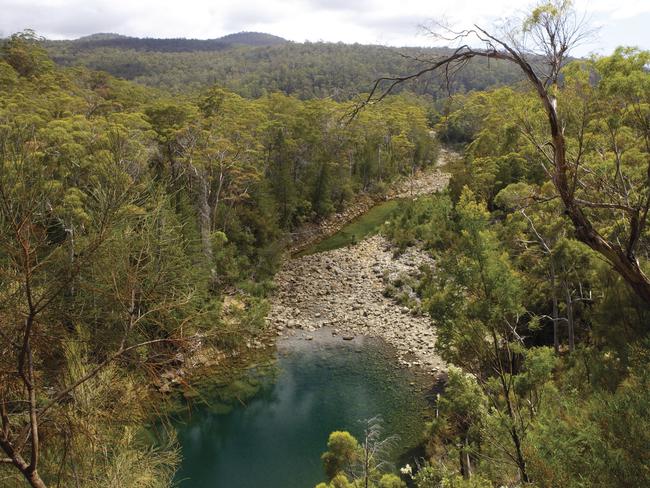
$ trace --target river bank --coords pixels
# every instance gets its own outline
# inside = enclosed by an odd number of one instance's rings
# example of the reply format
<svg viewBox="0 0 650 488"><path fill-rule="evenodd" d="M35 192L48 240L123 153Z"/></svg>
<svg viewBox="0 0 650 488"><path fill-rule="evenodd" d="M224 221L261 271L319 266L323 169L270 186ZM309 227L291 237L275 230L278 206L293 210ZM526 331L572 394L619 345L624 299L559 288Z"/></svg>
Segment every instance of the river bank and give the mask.
<svg viewBox="0 0 650 488"><path fill-rule="evenodd" d="M161 377L157 388L166 394L198 371L224 367L230 369L234 363L246 362L246 356L256 355L258 351L275 350L278 339L299 335L306 340L312 340L310 333L322 328L327 328L342 341L364 336L378 338L395 348L398 364L417 368L431 375L444 370L444 364L435 353L435 331L428 316L415 314L384 294L386 286L418 274L420 265L434 266L433 262L428 255L412 247L400 256L394 256L391 244L382 236L371 236L354 245L297 257L289 257L334 235L350 222L371 210L376 202L367 195L361 195L345 212L338 214L317 226L311 224L301 230L302 239L289 248L289 256L275 278L276 291L270 299L270 308L266 318L267 329L244 338L243 343L231 350L221 350L213 346L206 346L205 338L198 336L190 339L191 346L179 359L179 366L167 370ZM384 199L390 203L439 191L447 187L450 175L440 170L456 154L443 148L435 165L395 184ZM234 297L226 297L223 306L225 320L244 305ZM414 297L414 293L407 288L407 292Z"/></svg>
<svg viewBox="0 0 650 488"><path fill-rule="evenodd" d="M380 196L363 193L356 197L354 201L347 205L344 211L337 213L318 223L311 223L303 225L296 232L292 233L289 245L289 255L296 255L318 242L340 231L345 225L369 211L373 207L383 201L411 198L440 191L448 185L450 175L439 168L444 166L455 153L443 148L440 152L436 163L432 166L394 183L387 193Z"/></svg>

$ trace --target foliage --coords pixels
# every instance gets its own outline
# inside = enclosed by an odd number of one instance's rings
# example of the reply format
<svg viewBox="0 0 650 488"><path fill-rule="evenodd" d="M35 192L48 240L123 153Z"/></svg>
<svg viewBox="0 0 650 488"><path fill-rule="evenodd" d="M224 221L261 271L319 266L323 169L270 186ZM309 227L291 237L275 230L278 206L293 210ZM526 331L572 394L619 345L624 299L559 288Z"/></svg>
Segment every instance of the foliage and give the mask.
<svg viewBox="0 0 650 488"><path fill-rule="evenodd" d="M437 132L452 141L466 143L463 161L452 163L451 200L437 195L431 201L409 204L387 225L387 234L398 246L419 245L437 257L434 269L424 275L417 289L437 328L437 350L450 365L446 387L436 403L437 416L427 427L427 463L413 475L417 487L459 486L642 486L648 484L647 457L640 446L647 444L647 407L648 311L619 272L583 243L558 194L548 158L538 145L545 137L546 115L533 93L521 88L502 88L454 98L451 112L439 121ZM563 70L563 81L554 91L564 123L563 131L572 159L577 153L580 164L571 169L577 201L599 233L614 242L623 242L634 227L627 205L642 210L647 198L647 125L640 124L648 104L647 52L620 48L611 56L568 64ZM632 248L641 270L648 270L648 231L642 224ZM536 24L559 14L544 8L536 13Z"/></svg>
<svg viewBox="0 0 650 488"><path fill-rule="evenodd" d="M358 442L349 432L335 431L330 434L327 444L328 449L322 456L323 465L327 477L331 480L338 474L350 469L353 463L357 461L359 457L359 451L360 447Z"/></svg>
<svg viewBox="0 0 650 488"><path fill-rule="evenodd" d="M392 75L416 69L423 64L414 60L418 57L422 59L451 52L446 48L427 49L405 48L398 50L381 46L316 42L295 43L264 40L259 46L250 36L241 42L225 38L205 41L187 39L143 39L114 36L108 39L80 39L72 41L47 41L46 46L53 59L64 66L81 65L150 86L162 88L176 92L198 91L217 82L223 87L246 97L258 98L268 93L279 92L305 100L309 99L331 97L340 101L353 99L360 93L366 92L378 76ZM491 63L471 63L467 70L455 77L450 87L453 92L465 92L510 83L521 77L506 64L493 60ZM432 95L437 98L444 98L448 92L447 81L442 77L434 75L411 84L407 90L420 95Z"/></svg>
<svg viewBox="0 0 650 488"><path fill-rule="evenodd" d="M650 473L647 451L649 426L648 309L635 286L648 270L649 151L650 53L621 47L610 56L566 63L565 51L557 53L547 83L535 92L522 85L470 91L519 79L500 62L496 71L474 61L453 89L460 93L444 108L405 92L367 107L349 122L351 99L379 74L414 70L413 60L373 46L279 43L272 46L222 46L174 42L109 38L46 44L29 30L4 40L0 49L0 357L1 448L13 464L1 463L2 482L38 486L169 486L178 457L173 438L153 449L143 430L159 397L155 387L161 374L187 353L198 338L231 349L262 327L270 283L287 239L306 222L316 222L342 209L360 193L381 194L394 179L433 162L438 147L429 126L431 122L442 140L465 145L464 158L449 165L453 174L449 193L403 203L384 228L399 250L417 244L437 258L416 288L437 329L437 351L450 365L446 389L436 401L437 415L427 427L427 462L412 478L421 487L549 486L648 486ZM323 460L329 487L405 486L387 467L381 450L387 443L372 420L361 443L346 432L332 432ZM569 1L541 4L521 26L528 39L544 43L550 26L562 30ZM56 68L43 46L62 64L78 63L177 91L175 96L80 67ZM410 90L439 97L440 86L423 77ZM505 59L502 50L480 52Z"/></svg>
<svg viewBox="0 0 650 488"><path fill-rule="evenodd" d="M365 427L364 439L360 442L348 432L335 431L330 434L328 442L328 449L322 456L324 469L329 482L319 484L316 488L334 488L361 487L386 488L405 488L405 483L396 475L385 472L388 466L386 459L387 449L393 441L394 437L382 437L381 417L375 417L364 421Z"/></svg>
<svg viewBox="0 0 650 488"><path fill-rule="evenodd" d="M185 97L176 97L82 68L57 69L47 56L41 40L29 31L12 36L0 45L0 239L2 344L0 402L3 420L1 447L14 464L2 463L2 473L17 468L31 485L81 483L85 486L162 486L170 481L177 458L173 444L153 450L143 439L143 425L149 418L162 373L178 366L199 342L221 348L235 348L262 328L268 307L265 298L289 233L306 221L316 221L344 208L359 192L381 193L389 181L429 164L436 156L436 143L428 129L428 106L413 97L399 96L346 124L350 105L329 100L302 101L276 92L252 101L216 86ZM122 394L115 410L107 400ZM116 451L102 449L113 438ZM141 478L130 466L141 464Z"/></svg>
<svg viewBox="0 0 650 488"><path fill-rule="evenodd" d="M413 200L406 200L401 202L397 214L384 227L384 234L391 239L400 251L417 244L433 252L442 250L452 238L453 227L450 222L452 210L452 201L446 196L437 195L432 197L423 196Z"/></svg>

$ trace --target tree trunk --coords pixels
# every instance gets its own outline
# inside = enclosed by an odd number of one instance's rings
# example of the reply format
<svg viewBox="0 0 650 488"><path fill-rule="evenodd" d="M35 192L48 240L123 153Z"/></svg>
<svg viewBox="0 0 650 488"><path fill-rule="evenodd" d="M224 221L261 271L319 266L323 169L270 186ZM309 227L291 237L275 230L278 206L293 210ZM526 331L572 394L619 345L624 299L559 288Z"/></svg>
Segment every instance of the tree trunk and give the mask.
<svg viewBox="0 0 650 488"><path fill-rule="evenodd" d="M460 458L460 472L464 479L469 479L472 474L471 469L471 465L469 451L469 443L466 432L463 440L459 454Z"/></svg>
<svg viewBox="0 0 650 488"><path fill-rule="evenodd" d="M517 420L511 403L509 390L506 386L506 379L501 375L501 379L504 390L508 415L512 424L510 428L510 435L515 447L516 462L519 470L521 480L525 483L529 483L530 479L527 472L526 462L523 454L520 437L516 427Z"/></svg>
<svg viewBox="0 0 650 488"><path fill-rule="evenodd" d="M381 145L382 144L378 145L378 177L379 181L382 181L381 174Z"/></svg>
<svg viewBox="0 0 650 488"><path fill-rule="evenodd" d="M43 481L38 473L37 469L31 467L22 457L19 453L15 451L13 445L8 440L0 438L0 446L7 455L14 465L23 475L31 487L36 488L47 488L46 484Z"/></svg>
<svg viewBox="0 0 650 488"><path fill-rule="evenodd" d="M213 282L216 277L216 270L214 267L214 258L212 246L211 229L212 229L211 212L209 201L209 190L208 181L206 175L202 172L196 171L199 189L198 200L198 215L200 235L203 253L210 271L210 278Z"/></svg>
<svg viewBox="0 0 650 488"><path fill-rule="evenodd" d="M511 435L516 447L517 463L520 475L521 481L525 483L529 483L530 479L527 472L526 462L523 456L520 439L514 427L512 427Z"/></svg>
<svg viewBox="0 0 650 488"><path fill-rule="evenodd" d="M492 329L492 335L495 357L498 362L497 369L497 373L501 386L507 409L507 413L511 423L509 430L510 436L515 447L515 454L514 458L519 470L521 480L525 483L529 483L530 479L527 472L526 462L523 453L520 436L516 426L517 420L510 396L510 389L506 376L513 375L511 357L508 362L511 368L507 371L504 370L499 359L498 340L495 331Z"/></svg>
<svg viewBox="0 0 650 488"><path fill-rule="evenodd" d="M70 273L72 273L75 259L75 251L74 228L71 226L64 229L67 235L68 243L68 264L70 268ZM71 276L69 277L68 292L68 296L73 297L75 293L74 282L73 277Z"/></svg>
<svg viewBox="0 0 650 488"><path fill-rule="evenodd" d="M553 159L554 171L552 177L552 181L564 205L566 213L571 220L578 240L582 242L604 257L628 284L636 295L643 301L646 306L650 307L650 281L641 269L632 248L625 251L619 245L611 243L604 239L594 228L575 199L573 187L569 182L569 167L566 156L566 142L557 112L557 100L549 94L545 85L536 74L533 68L525 60L518 56L510 48L509 52L516 55L508 60L517 64L524 72L535 88L541 100L548 118L553 149Z"/></svg>
<svg viewBox="0 0 650 488"><path fill-rule="evenodd" d="M510 398L509 389L506 385L506 380L501 374L500 377L501 380L506 402L508 415L512 424L510 428L510 435L515 447L515 453L516 461L519 471L521 480L525 483L529 483L530 479L527 472L526 462L524 457L519 434L516 427L516 422L517 422Z"/></svg>
<svg viewBox="0 0 650 488"><path fill-rule="evenodd" d="M364 447L364 488L368 488L369 486L369 463L370 465L369 454L368 437L366 434L366 437Z"/></svg>
<svg viewBox="0 0 650 488"><path fill-rule="evenodd" d="M30 473L26 473L25 476L27 480L33 488L47 488L46 484L44 483L40 477L40 476L37 471L34 471Z"/></svg>
<svg viewBox="0 0 650 488"><path fill-rule="evenodd" d="M559 339L559 310L557 293L556 282L556 276L555 267L552 256L550 256L551 290L552 288L552 310L553 330L554 350L556 355L559 355L559 350L560 346Z"/></svg>
<svg viewBox="0 0 650 488"><path fill-rule="evenodd" d="M644 302L646 306L650 306L650 281L641 269L632 249L625 251L619 245L608 242L596 231L576 201L568 179L568 164L566 158L566 147L564 135L559 123L555 104L541 84L538 79L536 84L548 116L554 149L554 159L555 171L553 175L553 182L565 207L566 212L573 224L578 239L603 256L629 285L637 296Z"/></svg>
<svg viewBox="0 0 650 488"><path fill-rule="evenodd" d="M462 445L461 443L461 447L459 449L459 461L460 473L461 475L464 479L468 479L467 471L466 471L465 467L464 450Z"/></svg>
<svg viewBox="0 0 650 488"><path fill-rule="evenodd" d="M564 279L563 284L565 294L565 298L567 310L568 336L569 340L569 351L572 352L575 350L575 341L574 318L574 312L573 308L574 304L568 284L569 283Z"/></svg>

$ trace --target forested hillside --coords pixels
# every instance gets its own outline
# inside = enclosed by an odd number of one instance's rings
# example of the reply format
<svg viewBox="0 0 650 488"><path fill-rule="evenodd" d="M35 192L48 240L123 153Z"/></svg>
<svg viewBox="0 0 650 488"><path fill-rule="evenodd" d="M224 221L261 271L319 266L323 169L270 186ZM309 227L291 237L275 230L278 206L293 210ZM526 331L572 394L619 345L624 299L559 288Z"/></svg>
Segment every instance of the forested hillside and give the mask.
<svg viewBox="0 0 650 488"><path fill-rule="evenodd" d="M50 41L46 46L65 48L69 54L105 48L112 48L126 50L154 52L176 52L217 51L242 46L270 46L287 43L286 39L268 34L252 32L241 32L214 39L203 40L197 39L173 38L169 39L143 38L131 37L118 34L106 33L93 34L71 41Z"/></svg>
<svg viewBox="0 0 650 488"><path fill-rule="evenodd" d="M623 46L608 55L577 59L570 55L587 30L568 0L549 0L492 32L478 26L445 35L460 42L458 49L389 49L378 46L291 42L267 34L244 32L218 39L147 39L100 33L73 41L46 41L27 30L0 41L0 487L155 488L209 486L257 487L268 478L270 488L378 488L648 488L650 473L650 52ZM333 240L290 256L291 239L316 226Z"/></svg>
<svg viewBox="0 0 650 488"><path fill-rule="evenodd" d="M165 486L173 473L174 451L151 450L142 433L155 392L151 382L199 339L227 351L257 331L264 318L264 296L283 249L285 235L303 222L320 219L345 206L359 191L380 194L390 180L431 163L437 146L429 131L427 106L414 98L396 97L347 124L350 105L327 100L302 101L276 92L251 101L217 87L189 97L175 97L83 68L57 68L37 41L29 34L17 34L3 44L0 53L0 174L2 299L0 303L2 338L0 405L3 425L0 442L6 456L35 487L50 484L92 486ZM240 313L227 319L221 313L224 291L244 305ZM3 486L22 486L22 480L2 464Z"/></svg>
<svg viewBox="0 0 650 488"><path fill-rule="evenodd" d="M340 101L347 100L367 91L376 78L414 71L436 56L451 52L447 49L395 48L355 44L281 42L278 38L240 33L212 41L165 39L143 39L124 37L92 40L50 41L45 45L55 62L66 66L81 65L143 84L179 92L186 92L214 84L247 97L258 97L266 93L277 91L303 99L329 97ZM495 60L473 62L451 79L449 87L445 76L434 73L398 89L442 99L451 92L466 92L510 83L521 79L521 75L509 65Z"/></svg>
<svg viewBox="0 0 650 488"><path fill-rule="evenodd" d="M436 416L425 426L426 461L391 471L382 469L382 446L390 433L369 429L358 440L346 432L332 432L323 459L327 481L316 488L352 488L358 486L405 487L407 482L419 488L562 487L646 487L650 482L649 436L650 374L650 303L643 290L650 270L650 232L646 220L650 202L650 52L621 47L610 56L568 64L562 69L563 81L551 91L557 103L544 105L535 86L507 87L455 97L452 111L435 126L442 140L464 143L464 154L447 168L452 173L449 192L405 202L397 216L385 225L385 233L400 253L419 247L435 260L435 266L424 265L422 274L404 278L385 290L418 313L425 310L437 331L436 351L449 364L443 392L435 399ZM558 137L550 143L549 114L557 109L570 167L557 168ZM599 247L571 217L570 197L582 211L584 226L590 225L607 247ZM639 270L638 279L625 271L613 253L621 251ZM560 194L563 168L573 184L569 198ZM542 11L540 25L555 25L560 15Z"/></svg>

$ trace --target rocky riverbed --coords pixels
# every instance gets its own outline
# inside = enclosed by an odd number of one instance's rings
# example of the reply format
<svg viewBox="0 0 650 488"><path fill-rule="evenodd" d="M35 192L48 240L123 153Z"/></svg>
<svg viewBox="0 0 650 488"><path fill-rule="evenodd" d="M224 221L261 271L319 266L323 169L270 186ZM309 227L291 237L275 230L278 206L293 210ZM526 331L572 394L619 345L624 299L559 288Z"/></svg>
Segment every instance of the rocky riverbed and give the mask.
<svg viewBox="0 0 650 488"><path fill-rule="evenodd" d="M434 374L444 370L444 364L434 351L436 337L434 328L428 316L415 314L392 297L405 296L412 303L418 299L408 285L404 286L409 277L417 276L421 264L434 265L430 257L414 248L395 258L389 242L381 236L374 236L348 247L287 260L275 279L278 290L271 300L271 308L267 318L268 328L262 336L247 338L245 345L247 350L264 350L275 345L277 336L311 340L315 331L325 329L336 339L361 342L362 337L377 337L394 346L401 364ZM161 392L169 392L193 371L230 361L239 356L239 349L227 353L212 347L203 347L203 337L197 336L189 341L188 349L177 357L178 364L162 374L158 385ZM443 149L435 166L397 183L387 194L385 199L412 198L441 190L447 186L450 175L440 170L450 158L458 156L453 152ZM377 202L367 195L363 195L344 212L334 216L326 222L306 227L290 248L290 255L334 233L355 218L368 211ZM224 301L224 317L227 321L230 312L244 306L236 297L227 297ZM392 294L385 293L388 287Z"/></svg>
<svg viewBox="0 0 650 488"><path fill-rule="evenodd" d="M444 368L444 363L434 352L436 333L428 315L415 315L409 308L399 305L394 299L383 295L386 285L418 273L420 264L434 265L428 255L413 248L395 258L389 242L381 236L374 236L355 245L289 260L276 278L277 288L267 320L280 336L292 336L298 334L310 341L310 333L325 327L342 340L354 340L359 336L379 337L396 348L399 362L407 366L417 367L434 374Z"/></svg>

